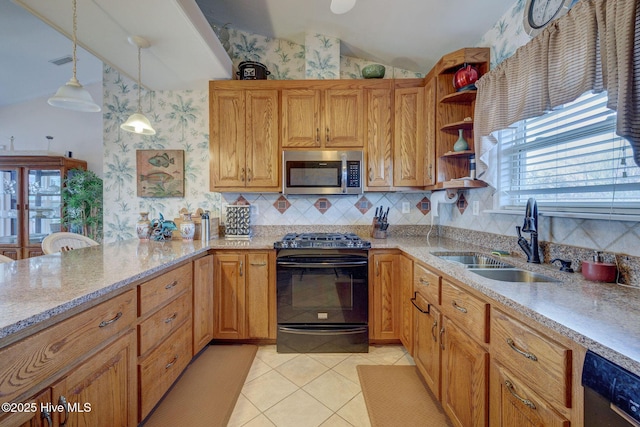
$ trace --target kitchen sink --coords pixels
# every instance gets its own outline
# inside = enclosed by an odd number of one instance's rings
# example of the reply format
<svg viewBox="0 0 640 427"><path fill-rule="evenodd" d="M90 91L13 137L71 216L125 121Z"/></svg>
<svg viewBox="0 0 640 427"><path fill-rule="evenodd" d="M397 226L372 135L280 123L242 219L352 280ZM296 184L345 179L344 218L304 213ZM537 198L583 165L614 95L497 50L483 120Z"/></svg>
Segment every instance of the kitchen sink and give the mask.
<svg viewBox="0 0 640 427"><path fill-rule="evenodd" d="M521 269L515 268L491 269L479 269L473 268L468 270L483 277L494 280L510 282L524 282L528 283L535 282L560 282L560 281L551 277Z"/></svg>
<svg viewBox="0 0 640 427"><path fill-rule="evenodd" d="M494 269L515 268L511 265L483 254L471 252L432 252L432 255L436 256L444 260L456 263L461 264L468 268L489 269Z"/></svg>

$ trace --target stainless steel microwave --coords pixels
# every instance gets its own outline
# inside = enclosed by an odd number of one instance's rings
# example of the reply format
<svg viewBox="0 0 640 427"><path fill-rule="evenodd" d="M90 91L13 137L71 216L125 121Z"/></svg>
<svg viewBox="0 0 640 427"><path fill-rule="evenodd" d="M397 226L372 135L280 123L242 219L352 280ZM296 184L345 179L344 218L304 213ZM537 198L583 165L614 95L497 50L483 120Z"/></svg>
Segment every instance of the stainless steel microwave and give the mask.
<svg viewBox="0 0 640 427"><path fill-rule="evenodd" d="M290 151L284 150L283 155L283 194L363 194L363 151Z"/></svg>

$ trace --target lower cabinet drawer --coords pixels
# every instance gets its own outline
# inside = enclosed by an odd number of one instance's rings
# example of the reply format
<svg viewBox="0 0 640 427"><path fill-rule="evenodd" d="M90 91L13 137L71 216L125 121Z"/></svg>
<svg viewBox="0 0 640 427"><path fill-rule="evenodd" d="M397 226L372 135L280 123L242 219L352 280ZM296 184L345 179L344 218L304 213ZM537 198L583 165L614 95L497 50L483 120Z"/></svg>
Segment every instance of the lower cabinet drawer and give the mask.
<svg viewBox="0 0 640 427"><path fill-rule="evenodd" d="M525 381L527 385L551 402L570 408L572 404L571 400L572 390L572 351L557 342L497 309L492 308L491 315L491 354L505 366Z"/></svg>
<svg viewBox="0 0 640 427"><path fill-rule="evenodd" d="M483 343L488 342L488 328L489 304L460 288L445 280L442 280L442 310L443 314L456 323L470 336L478 341Z"/></svg>
<svg viewBox="0 0 640 427"><path fill-rule="evenodd" d="M191 292L185 292L178 298L159 310L147 319L142 322L138 327L138 355L141 356L158 344L180 325L185 321L191 317Z"/></svg>
<svg viewBox="0 0 640 427"><path fill-rule="evenodd" d="M156 349L149 354L144 360L139 363L139 382L140 392L139 417L140 421L145 418L186 367L191 359L191 348L192 342L191 321L187 321L173 333Z"/></svg>
<svg viewBox="0 0 640 427"><path fill-rule="evenodd" d="M418 291L432 304L440 304L440 276L434 273L422 265L416 262L414 265L413 281L414 287L414 291Z"/></svg>
<svg viewBox="0 0 640 427"><path fill-rule="evenodd" d="M126 292L39 332L0 350L0 394L3 402L9 402L35 385L53 377L60 371L73 365L77 359L91 352L109 339L120 333L133 327L135 316L136 295L134 289Z"/></svg>
<svg viewBox="0 0 640 427"><path fill-rule="evenodd" d="M491 365L491 377L490 426L495 427L510 427L514 426L523 427L535 426L558 427L569 427L570 422L537 394L522 380L494 360Z"/></svg>
<svg viewBox="0 0 640 427"><path fill-rule="evenodd" d="M169 271L140 285L139 286L139 310L138 315L143 316L161 306L187 289L191 288L193 275L192 268L192 264L190 263Z"/></svg>

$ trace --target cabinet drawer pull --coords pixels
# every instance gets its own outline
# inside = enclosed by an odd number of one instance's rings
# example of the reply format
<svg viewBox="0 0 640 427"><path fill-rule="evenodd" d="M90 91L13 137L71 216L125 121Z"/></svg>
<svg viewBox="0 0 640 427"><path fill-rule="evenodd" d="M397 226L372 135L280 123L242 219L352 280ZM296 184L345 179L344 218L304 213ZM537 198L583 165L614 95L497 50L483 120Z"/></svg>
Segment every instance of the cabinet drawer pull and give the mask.
<svg viewBox="0 0 640 427"><path fill-rule="evenodd" d="M240 261L239 266L239 276L243 277L243 261Z"/></svg>
<svg viewBox="0 0 640 427"><path fill-rule="evenodd" d="M435 319L431 329L431 333L435 343L436 341L437 343L437 329L438 323Z"/></svg>
<svg viewBox="0 0 640 427"><path fill-rule="evenodd" d="M178 313L176 312L171 316L169 317L164 320L164 323L169 323L176 319Z"/></svg>
<svg viewBox="0 0 640 427"><path fill-rule="evenodd" d="M417 296L417 292L414 292L414 297L410 299L411 302L414 306L419 311L424 314L430 314L430 304L427 304L427 308L426 311L421 308L421 306L420 308L416 302Z"/></svg>
<svg viewBox="0 0 640 427"><path fill-rule="evenodd" d="M51 415L48 411L44 410L41 413L41 419L46 420L49 427L52 427L53 424Z"/></svg>
<svg viewBox="0 0 640 427"><path fill-rule="evenodd" d="M242 168L241 171L241 181L244 182L245 180L245 168Z"/></svg>
<svg viewBox="0 0 640 427"><path fill-rule="evenodd" d="M330 136L329 129L327 126L326 131L326 141L329 142L330 142Z"/></svg>
<svg viewBox="0 0 640 427"><path fill-rule="evenodd" d="M69 406L67 401L64 395L59 396L58 404L62 406L64 414L64 420L60 422L60 426L63 427L67 424L69 416Z"/></svg>
<svg viewBox="0 0 640 427"><path fill-rule="evenodd" d="M252 172L250 168L248 168L247 171L247 180L250 182L252 179Z"/></svg>
<svg viewBox="0 0 640 427"><path fill-rule="evenodd" d="M268 264L265 262L261 262L263 263L250 263L251 266L255 266L260 267L266 266Z"/></svg>
<svg viewBox="0 0 640 427"><path fill-rule="evenodd" d="M429 164L428 170L429 170L428 174L428 178L431 179L433 178L432 170L433 168L433 164Z"/></svg>
<svg viewBox="0 0 640 427"><path fill-rule="evenodd" d="M372 169L373 168L369 167L369 181L373 181Z"/></svg>
<svg viewBox="0 0 640 427"><path fill-rule="evenodd" d="M458 305L456 302L457 301L452 301L452 306L458 310L459 311L463 313L467 313L467 309L463 307Z"/></svg>
<svg viewBox="0 0 640 427"><path fill-rule="evenodd" d="M430 282L422 277L419 280L420 283L426 286L429 286L430 284Z"/></svg>
<svg viewBox="0 0 640 427"><path fill-rule="evenodd" d="M171 362L168 363L165 367L165 369L169 369L170 368L176 363L178 359L178 355L175 355Z"/></svg>
<svg viewBox="0 0 640 427"><path fill-rule="evenodd" d="M178 283L177 280L174 280L174 281L170 283L165 286L165 289L168 290L176 286L177 286Z"/></svg>
<svg viewBox="0 0 640 427"><path fill-rule="evenodd" d="M320 140L319 132L319 128L317 128L316 131L316 142L319 142Z"/></svg>
<svg viewBox="0 0 640 427"><path fill-rule="evenodd" d="M538 361L537 357L532 353L526 352L516 347L515 343L511 338L507 338L506 342L511 348L512 349L523 356L533 361Z"/></svg>
<svg viewBox="0 0 640 427"><path fill-rule="evenodd" d="M445 330L443 325L440 331L440 346L441 350L445 350L444 342L443 338Z"/></svg>
<svg viewBox="0 0 640 427"><path fill-rule="evenodd" d="M532 409L537 409L536 406L531 400L520 397L516 392L513 385L510 380L505 380L505 385L508 390L512 395L513 396L520 401L526 406Z"/></svg>
<svg viewBox="0 0 640 427"><path fill-rule="evenodd" d="M109 320L103 321L99 324L99 327L102 328L107 326L115 322L122 317L123 313L122 312L118 312L113 318Z"/></svg>

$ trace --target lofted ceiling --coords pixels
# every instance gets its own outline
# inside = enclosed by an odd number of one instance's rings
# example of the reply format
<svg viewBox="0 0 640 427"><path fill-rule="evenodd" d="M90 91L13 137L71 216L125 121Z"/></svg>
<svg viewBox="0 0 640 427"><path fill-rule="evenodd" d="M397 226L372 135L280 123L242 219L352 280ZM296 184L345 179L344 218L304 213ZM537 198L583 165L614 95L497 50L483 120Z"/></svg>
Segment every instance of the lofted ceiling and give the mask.
<svg viewBox="0 0 640 427"><path fill-rule="evenodd" d="M210 26L227 24L231 27L269 37L276 37L303 44L306 33L318 33L338 37L341 41L341 53L413 71L427 72L443 54L467 46L474 46L513 4L515 0L358 0L352 10L342 15L334 15L329 8L331 0L78 0L78 79L85 85L101 81L103 61L134 80L137 76L137 50L127 42L127 36L138 35L150 40L151 47L142 51L142 84L152 90L206 89L207 80L232 78L231 61ZM71 0L0 0L0 28L2 64L0 71L0 106L7 105L52 94L71 77L72 63L56 66L48 61L71 55Z"/></svg>
<svg viewBox="0 0 640 427"><path fill-rule="evenodd" d="M426 72L445 54L463 47L474 47L484 34L515 4L515 0L357 0L353 9L343 15L335 15L330 10L331 0L195 0L209 22L220 26L228 23L230 27L270 37L280 38L304 44L305 33L317 33L340 38L342 55L358 57L413 71Z"/></svg>

